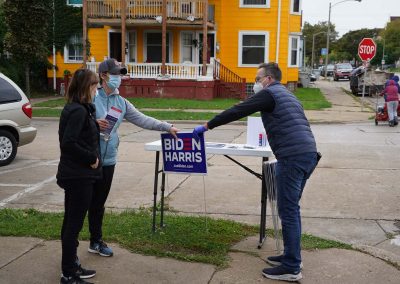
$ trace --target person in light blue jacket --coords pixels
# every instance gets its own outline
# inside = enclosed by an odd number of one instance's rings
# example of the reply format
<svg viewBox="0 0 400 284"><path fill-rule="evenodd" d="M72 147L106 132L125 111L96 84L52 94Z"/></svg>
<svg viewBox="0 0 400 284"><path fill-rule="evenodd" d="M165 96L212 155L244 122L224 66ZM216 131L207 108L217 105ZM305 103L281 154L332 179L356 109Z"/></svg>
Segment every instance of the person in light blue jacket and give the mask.
<svg viewBox="0 0 400 284"><path fill-rule="evenodd" d="M102 239L102 224L105 208L104 206L108 196L111 186L115 167L117 160L117 155L119 143L118 129L124 118L129 122L145 129L163 131L171 133L175 137L179 130L170 123L160 121L151 117L145 115L138 110L128 101L120 95L118 89L121 83L121 76L127 74L127 69L123 67L114 59L107 59L100 64L98 71L99 73L100 87L93 101L96 107L96 118L102 132L107 134L100 136L100 146L103 174L103 178L95 183L91 205L90 205L88 217L89 221L90 241L89 252L98 254L101 256L112 256L113 252ZM108 120L104 119L112 107L114 117L117 118L114 126L110 125Z"/></svg>

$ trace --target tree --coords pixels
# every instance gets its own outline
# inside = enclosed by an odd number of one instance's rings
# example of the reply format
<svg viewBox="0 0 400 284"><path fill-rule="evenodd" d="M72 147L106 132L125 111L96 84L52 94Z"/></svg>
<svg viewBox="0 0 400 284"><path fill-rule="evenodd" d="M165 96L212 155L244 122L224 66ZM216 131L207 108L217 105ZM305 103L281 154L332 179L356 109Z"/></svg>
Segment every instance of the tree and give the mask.
<svg viewBox="0 0 400 284"><path fill-rule="evenodd" d="M313 25L305 21L302 32L306 39L306 57L308 58L307 62L311 62L312 54L312 47L313 35L315 35L314 50L315 64L320 57L321 51L322 48L326 48L326 43L327 35L326 35L328 28L328 22L324 21L325 22L318 22L317 24ZM339 34L335 31L335 27L331 22L330 29L330 44L334 43Z"/></svg>
<svg viewBox="0 0 400 284"><path fill-rule="evenodd" d="M386 60L388 64L393 63L400 58L400 20L395 20L397 21L389 22L386 27L381 33L382 41L384 41L385 47L385 62Z"/></svg>
<svg viewBox="0 0 400 284"><path fill-rule="evenodd" d="M11 0L6 0L3 6L7 31L5 35L5 49L11 53L14 60L23 66L25 71L26 91L28 97L30 97L30 66L39 60L47 61L48 50L46 44L48 41L48 30L49 22L52 18L52 0L46 0L37 1L23 0L15 1Z"/></svg>
<svg viewBox="0 0 400 284"><path fill-rule="evenodd" d="M3 53L4 39L5 34L7 29L5 23L5 17L3 11L3 4L4 4L1 0L0 3L0 57L1 57Z"/></svg>
<svg viewBox="0 0 400 284"><path fill-rule="evenodd" d="M352 61L356 66L358 62L362 61L358 57L358 46L363 38L376 38L380 31L381 30L376 28L374 29L363 29L352 31L350 31L342 36L335 44L332 49L333 52L338 55L337 58L338 61ZM380 50L382 48L379 42L377 42L378 48L377 53L371 64L377 64L377 62L380 62L381 54Z"/></svg>

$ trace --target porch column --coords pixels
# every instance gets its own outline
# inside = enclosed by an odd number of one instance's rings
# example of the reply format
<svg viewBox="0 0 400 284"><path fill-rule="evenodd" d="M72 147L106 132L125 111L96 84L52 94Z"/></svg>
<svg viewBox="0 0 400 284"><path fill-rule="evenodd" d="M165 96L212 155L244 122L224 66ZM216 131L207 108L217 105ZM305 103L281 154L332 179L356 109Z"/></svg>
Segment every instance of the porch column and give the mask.
<svg viewBox="0 0 400 284"><path fill-rule="evenodd" d="M83 68L86 68L87 56L87 16L87 0L83 0L82 4L82 8L83 26L83 33L82 37L83 45Z"/></svg>
<svg viewBox="0 0 400 284"><path fill-rule="evenodd" d="M125 54L126 48L126 0L121 0L121 57L122 65L125 65L125 60L126 52Z"/></svg>
<svg viewBox="0 0 400 284"><path fill-rule="evenodd" d="M163 0L162 5L162 59L161 74L164 75L166 74L166 65L165 67L166 61L166 36L167 30L166 32L167 24L167 0Z"/></svg>
<svg viewBox="0 0 400 284"><path fill-rule="evenodd" d="M203 40L202 59L203 63L202 70L202 75L205 76L206 76L207 68L207 56L208 50L207 41L208 43L207 37L208 39L207 35L208 11L208 0L203 0Z"/></svg>

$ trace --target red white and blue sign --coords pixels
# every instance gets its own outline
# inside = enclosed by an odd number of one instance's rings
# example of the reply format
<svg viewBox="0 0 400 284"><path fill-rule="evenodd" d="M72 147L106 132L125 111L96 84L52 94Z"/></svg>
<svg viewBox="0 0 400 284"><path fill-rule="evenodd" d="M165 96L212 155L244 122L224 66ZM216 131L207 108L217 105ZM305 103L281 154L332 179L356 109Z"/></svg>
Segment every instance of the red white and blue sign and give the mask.
<svg viewBox="0 0 400 284"><path fill-rule="evenodd" d="M177 133L177 139L168 133L161 134L161 142L163 157L163 168L165 173L177 173L194 174L207 175L207 165L205 149L204 135L199 135L199 139L195 139L192 133L181 133Z"/></svg>

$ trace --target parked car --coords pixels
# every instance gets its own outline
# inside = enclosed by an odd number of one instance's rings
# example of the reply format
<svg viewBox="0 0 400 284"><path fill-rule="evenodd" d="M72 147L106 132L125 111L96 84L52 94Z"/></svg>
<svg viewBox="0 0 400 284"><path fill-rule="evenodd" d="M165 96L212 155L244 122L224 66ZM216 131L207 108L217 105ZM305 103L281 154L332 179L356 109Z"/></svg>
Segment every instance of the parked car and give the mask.
<svg viewBox="0 0 400 284"><path fill-rule="evenodd" d="M332 64L328 64L326 70L327 68L327 76L333 76L334 65ZM325 66L323 66L321 71L321 75L324 76L325 76Z"/></svg>
<svg viewBox="0 0 400 284"><path fill-rule="evenodd" d="M337 81L341 79L349 79L350 77L350 75L353 70L353 68L351 64L349 63L339 63L334 65L334 69L333 74L334 80Z"/></svg>
<svg viewBox="0 0 400 284"><path fill-rule="evenodd" d="M13 161L17 153L17 147L25 145L32 142L36 136L37 130L31 126L32 108L30 102L22 90L10 79L0 72L0 167L7 165Z"/></svg>

